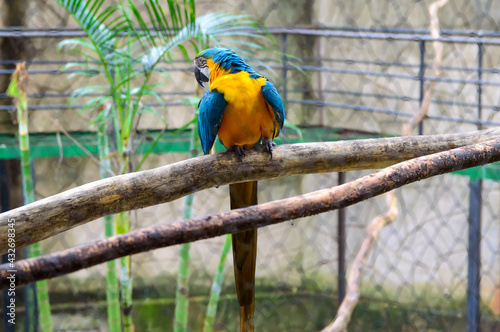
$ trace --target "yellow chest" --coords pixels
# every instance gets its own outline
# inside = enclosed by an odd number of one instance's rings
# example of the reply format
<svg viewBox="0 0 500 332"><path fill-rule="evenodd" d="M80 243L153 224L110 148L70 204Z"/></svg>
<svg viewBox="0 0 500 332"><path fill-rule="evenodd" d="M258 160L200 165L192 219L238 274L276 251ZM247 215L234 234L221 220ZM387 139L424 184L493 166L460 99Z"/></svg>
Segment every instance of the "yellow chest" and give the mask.
<svg viewBox="0 0 500 332"><path fill-rule="evenodd" d="M250 147L257 143L261 137L274 138L274 134L269 134L270 132L274 133L277 126L274 115L269 109L262 95L261 88L266 82L265 78L252 79L247 72L241 72L233 74L229 74L216 68L211 69L209 85L210 90L216 90L224 94L224 97L228 104L225 111L223 121L218 133L220 139L227 148L237 145L246 147Z"/></svg>
<svg viewBox="0 0 500 332"><path fill-rule="evenodd" d="M241 72L234 74L227 74L216 78L212 81L211 79L209 86L211 90L215 89L224 94L225 100L237 108L245 108L245 105L251 105L261 94L261 88L266 82L265 78L252 79L247 72Z"/></svg>

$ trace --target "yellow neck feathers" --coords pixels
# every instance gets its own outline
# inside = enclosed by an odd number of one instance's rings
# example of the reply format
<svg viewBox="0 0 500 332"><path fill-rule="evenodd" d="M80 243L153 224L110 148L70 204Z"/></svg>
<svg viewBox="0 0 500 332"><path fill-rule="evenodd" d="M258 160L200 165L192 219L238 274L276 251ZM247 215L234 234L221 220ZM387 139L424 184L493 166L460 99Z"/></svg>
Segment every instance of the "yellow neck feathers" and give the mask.
<svg viewBox="0 0 500 332"><path fill-rule="evenodd" d="M210 90L212 90L212 84L219 78L228 74L229 74L229 72L223 69L216 63L214 63L212 59L207 59L207 66L208 66L210 70L209 85Z"/></svg>
<svg viewBox="0 0 500 332"><path fill-rule="evenodd" d="M255 79L250 78L249 73L244 71L232 74L222 68L210 59L208 59L207 64L210 70L209 87L210 90L218 89L216 90L224 94L224 98L229 102L237 102L242 104L249 103L261 93L261 87L266 83L266 79L263 77Z"/></svg>

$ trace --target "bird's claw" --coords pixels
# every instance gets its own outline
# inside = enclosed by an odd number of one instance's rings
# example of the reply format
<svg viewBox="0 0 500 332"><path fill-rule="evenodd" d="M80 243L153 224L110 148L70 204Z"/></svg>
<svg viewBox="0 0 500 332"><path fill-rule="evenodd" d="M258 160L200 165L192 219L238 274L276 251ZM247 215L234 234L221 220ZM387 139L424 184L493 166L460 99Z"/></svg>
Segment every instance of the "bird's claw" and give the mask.
<svg viewBox="0 0 500 332"><path fill-rule="evenodd" d="M263 141L262 143L266 151L270 154L272 160L273 152L273 148L278 145L270 139L266 138L268 139L263 139Z"/></svg>
<svg viewBox="0 0 500 332"><path fill-rule="evenodd" d="M246 155L244 150L241 146L235 145L228 150L228 151L231 150L235 152L237 156L241 163L242 161L243 163L243 158Z"/></svg>

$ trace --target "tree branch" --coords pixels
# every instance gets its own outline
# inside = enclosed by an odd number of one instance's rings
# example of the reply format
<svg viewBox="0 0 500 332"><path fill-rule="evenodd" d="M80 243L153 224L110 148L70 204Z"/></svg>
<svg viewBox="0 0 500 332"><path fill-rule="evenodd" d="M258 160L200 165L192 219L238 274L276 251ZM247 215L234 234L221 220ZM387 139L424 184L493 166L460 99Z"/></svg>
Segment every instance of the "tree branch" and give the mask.
<svg viewBox="0 0 500 332"><path fill-rule="evenodd" d="M207 217L188 220L145 228L122 235L116 236L87 245L36 258L15 262L13 269L9 263L0 265L0 288L8 288L9 282L10 270L16 270L16 284L21 285L38 280L51 278L99 264L109 260L158 248L215 237L230 233L235 233L282 222L287 220L305 217L348 206L413 182L441 174L494 162L500 161L500 138L490 141L418 158L395 165L343 185L306 194Z"/></svg>
<svg viewBox="0 0 500 332"><path fill-rule="evenodd" d="M239 162L233 153L223 153L195 158L150 170L117 176L93 182L35 202L4 213L0 215L0 255L8 251L8 220L16 220L16 248L20 248L42 240L103 216L129 210L133 210L171 201L200 190L238 182L267 179L303 174L381 168L405 160L428 154L485 141L500 137L500 128L486 130L462 134L372 139L288 145L279 146L275 149L272 161L267 154L257 151L248 151L243 163Z"/></svg>
<svg viewBox="0 0 500 332"><path fill-rule="evenodd" d="M403 136L409 136L418 124L424 119L428 112L432 99L432 93L436 80L427 82L424 90L423 97L420 107L419 112L412 117L407 124L403 124ZM449 0L439 0L430 4L429 8L430 20L430 33L433 38L440 38L440 30L438 14L438 10L446 4ZM443 46L441 41L436 40L433 41L434 55L432 66L432 75L435 77L439 77L440 73L443 54Z"/></svg>

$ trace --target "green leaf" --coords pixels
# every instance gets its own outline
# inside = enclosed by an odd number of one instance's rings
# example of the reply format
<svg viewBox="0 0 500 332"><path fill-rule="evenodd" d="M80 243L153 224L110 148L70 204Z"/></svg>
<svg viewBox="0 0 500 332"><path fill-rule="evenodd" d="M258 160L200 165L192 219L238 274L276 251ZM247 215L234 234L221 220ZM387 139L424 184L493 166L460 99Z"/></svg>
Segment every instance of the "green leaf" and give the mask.
<svg viewBox="0 0 500 332"><path fill-rule="evenodd" d="M64 72L75 67L77 67L79 68L83 66L85 64L81 62L68 62L68 63L63 66L63 67L59 69L60 72Z"/></svg>
<svg viewBox="0 0 500 332"><path fill-rule="evenodd" d="M187 96L189 97L185 97L182 102L183 104L193 106L197 111L199 103L201 99L201 97Z"/></svg>
<svg viewBox="0 0 500 332"><path fill-rule="evenodd" d="M284 123L284 127L287 128L289 128L295 131L296 131L299 136L300 141L303 141L303 137L302 130L298 127L285 119Z"/></svg>
<svg viewBox="0 0 500 332"><path fill-rule="evenodd" d="M183 55L183 56L186 61L190 61L190 58L188 53L186 49L183 45L178 45L178 47Z"/></svg>
<svg viewBox="0 0 500 332"><path fill-rule="evenodd" d="M139 32L135 29L135 25L129 20L129 26L131 26L136 35L141 37L144 33L146 37L155 47L156 45L156 40L151 34L148 26L143 19L142 15L133 2L129 0L128 2L128 6L134 15L142 30ZM157 30L159 29L156 24L156 21L153 20L152 23L154 28ZM151 17L150 9L146 2L144 3L147 10ZM144 47L146 47L142 42L143 38L139 37L139 40Z"/></svg>
<svg viewBox="0 0 500 332"><path fill-rule="evenodd" d="M57 50L60 51L65 47L67 47L71 49L73 49L78 46L80 46L85 49L87 49L93 52L96 52L95 46L91 43L90 43L85 40L81 39L75 39L66 39L62 41L57 44Z"/></svg>
<svg viewBox="0 0 500 332"><path fill-rule="evenodd" d="M71 97L74 98L79 98L87 94L92 93L103 93L108 92L109 88L105 85L94 85L92 86L85 86L77 89L71 93Z"/></svg>
<svg viewBox="0 0 500 332"><path fill-rule="evenodd" d="M140 109L139 113L146 114L148 113L151 114L155 115L163 124L165 126L167 126L167 124L163 117L154 109L148 106L145 106Z"/></svg>
<svg viewBox="0 0 500 332"><path fill-rule="evenodd" d="M13 75L12 76L6 92L8 95L15 98L20 96L20 94L17 83L17 77L15 74Z"/></svg>
<svg viewBox="0 0 500 332"><path fill-rule="evenodd" d="M94 120L89 123L91 124L96 124L101 123L113 118L113 113L106 109L102 110L103 111L98 112L97 116ZM103 100L103 102L98 106L94 106L96 109L109 100Z"/></svg>
<svg viewBox="0 0 500 332"><path fill-rule="evenodd" d="M113 100L108 96L101 96L92 99L83 105L82 106L78 113L80 113L88 109L92 110L96 110L100 108L101 106L107 102L111 102ZM93 124L100 121L99 119L94 120L96 121L92 121L89 123Z"/></svg>

